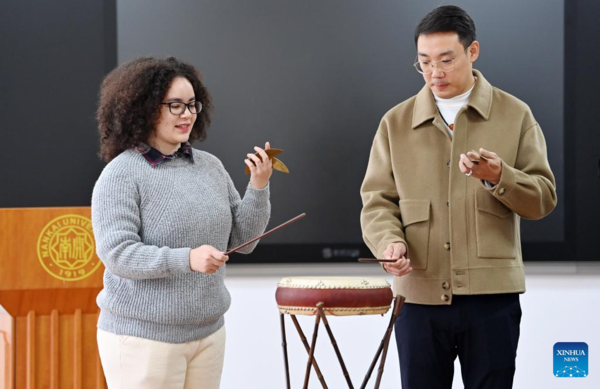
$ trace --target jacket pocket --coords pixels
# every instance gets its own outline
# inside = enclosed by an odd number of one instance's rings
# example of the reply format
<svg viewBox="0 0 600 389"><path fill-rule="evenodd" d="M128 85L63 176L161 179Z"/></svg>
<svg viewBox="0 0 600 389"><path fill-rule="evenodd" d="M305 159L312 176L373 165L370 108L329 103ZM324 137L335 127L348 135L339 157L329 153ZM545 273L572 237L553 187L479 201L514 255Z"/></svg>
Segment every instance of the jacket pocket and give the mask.
<svg viewBox="0 0 600 389"><path fill-rule="evenodd" d="M481 188L476 191L475 205L476 207L476 226L477 254L479 258L514 259L516 256L515 227L515 213L499 201L485 189Z"/></svg>
<svg viewBox="0 0 600 389"><path fill-rule="evenodd" d="M400 210L405 237L408 247L407 258L411 259L411 267L415 269L426 269L428 262L428 251L430 231L430 200L412 199L408 199L399 201Z"/></svg>

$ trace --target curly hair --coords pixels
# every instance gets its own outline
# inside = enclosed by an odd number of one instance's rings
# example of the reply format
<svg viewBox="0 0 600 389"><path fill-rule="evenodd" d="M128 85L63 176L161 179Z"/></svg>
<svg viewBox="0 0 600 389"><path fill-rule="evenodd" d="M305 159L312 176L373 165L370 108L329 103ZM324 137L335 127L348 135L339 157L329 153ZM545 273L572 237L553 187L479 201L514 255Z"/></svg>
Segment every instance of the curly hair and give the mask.
<svg viewBox="0 0 600 389"><path fill-rule="evenodd" d="M190 82L194 90L196 101L200 101L203 107L197 118L191 131L189 141L202 140L206 139L206 131L211 122L212 103L209 93L201 81L201 76L198 70L191 65L172 57L161 59L149 57L141 57L128 62L116 68L105 77L101 85L97 117L100 136L100 157L108 163L125 150L136 147L146 142L155 129L160 115L160 104L165 97L175 77L184 77Z"/></svg>

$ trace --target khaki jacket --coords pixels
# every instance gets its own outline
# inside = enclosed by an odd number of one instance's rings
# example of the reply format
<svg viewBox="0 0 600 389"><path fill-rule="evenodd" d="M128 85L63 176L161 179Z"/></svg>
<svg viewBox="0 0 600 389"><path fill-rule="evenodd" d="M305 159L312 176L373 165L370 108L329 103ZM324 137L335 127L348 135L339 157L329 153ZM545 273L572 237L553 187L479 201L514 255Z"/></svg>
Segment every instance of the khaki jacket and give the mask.
<svg viewBox="0 0 600 389"><path fill-rule="evenodd" d="M381 258L389 243L405 242L413 271L407 275L394 278L394 292L406 297L408 302L423 304L451 304L453 295L520 293L525 291L525 281L520 242L520 218L539 219L549 214L556 205L555 181L547 159L545 139L528 106L516 98L492 86L478 71L473 71L477 79L468 104L459 111L455 120L453 140L448 134L430 89L426 86L415 96L398 105L385 114L375 136L365 177L361 189L362 202L361 225L365 242L377 258ZM458 164L460 154L480 148L497 153L503 161L501 179L494 188L488 188L479 180L461 173Z"/></svg>

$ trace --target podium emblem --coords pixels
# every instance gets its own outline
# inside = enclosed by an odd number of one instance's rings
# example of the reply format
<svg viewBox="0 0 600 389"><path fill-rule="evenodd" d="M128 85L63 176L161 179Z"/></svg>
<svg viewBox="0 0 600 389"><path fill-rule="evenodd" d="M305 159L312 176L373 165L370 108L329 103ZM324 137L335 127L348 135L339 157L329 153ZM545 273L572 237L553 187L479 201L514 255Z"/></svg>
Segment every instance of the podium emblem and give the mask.
<svg viewBox="0 0 600 389"><path fill-rule="evenodd" d="M37 247L38 257L42 266L51 276L64 281L78 281L90 276L99 268L100 262L95 255L95 243L93 235L92 224L90 219L79 215L67 214L54 219L45 226L39 235Z"/></svg>

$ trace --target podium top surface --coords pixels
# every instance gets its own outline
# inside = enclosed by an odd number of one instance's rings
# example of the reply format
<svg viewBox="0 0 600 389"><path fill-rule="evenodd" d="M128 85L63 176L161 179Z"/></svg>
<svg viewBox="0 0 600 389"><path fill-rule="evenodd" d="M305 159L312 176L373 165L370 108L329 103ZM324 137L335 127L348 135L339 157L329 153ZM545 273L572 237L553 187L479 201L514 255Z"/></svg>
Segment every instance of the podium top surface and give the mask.
<svg viewBox="0 0 600 389"><path fill-rule="evenodd" d="M104 267L97 256L91 221L91 207L53 207L51 208L8 208L0 209L0 290L27 290L83 288L101 288Z"/></svg>

